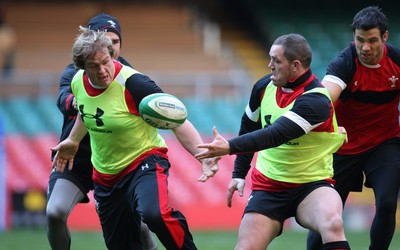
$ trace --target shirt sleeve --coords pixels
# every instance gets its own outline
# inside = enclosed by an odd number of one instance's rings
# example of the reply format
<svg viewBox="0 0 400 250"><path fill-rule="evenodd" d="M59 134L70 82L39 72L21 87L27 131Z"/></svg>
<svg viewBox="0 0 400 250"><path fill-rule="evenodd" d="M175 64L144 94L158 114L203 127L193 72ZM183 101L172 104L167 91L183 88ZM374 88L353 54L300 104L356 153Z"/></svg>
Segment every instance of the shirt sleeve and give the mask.
<svg viewBox="0 0 400 250"><path fill-rule="evenodd" d="M263 95L266 84L266 82L269 82L269 78L263 77L253 87L250 97L249 102L245 109L244 113L241 120L241 124L239 132L239 137L243 135L248 134L254 131L261 129L260 114L260 107L261 99ZM232 143L228 141L230 144L231 150L231 154L234 154L236 152L242 152L241 154L237 154L234 164L234 169L232 175L233 178L242 178L244 179L251 167L251 163L254 156L254 152L245 153L246 150L242 150L239 145L241 143Z"/></svg>
<svg viewBox="0 0 400 250"><path fill-rule="evenodd" d="M57 106L58 108L64 116L76 116L77 114L77 110L73 109L72 102L74 98L71 88L71 82L74 76L77 72L78 70L73 66L75 65L71 64L66 67L61 75L59 82L59 89L57 102Z"/></svg>
<svg viewBox="0 0 400 250"><path fill-rule="evenodd" d="M155 93L161 93L163 92L161 88L152 80L147 76L139 73L137 73L128 78L126 83L125 86L133 100L136 107L139 107L139 105L142 99L148 95Z"/></svg>
<svg viewBox="0 0 400 250"><path fill-rule="evenodd" d="M338 54L329 64L327 68L326 75L324 76L324 80L328 80L337 84L343 89L345 89L347 83L351 82L354 75L356 69L355 64L356 57L357 57L354 45L350 45Z"/></svg>
<svg viewBox="0 0 400 250"><path fill-rule="evenodd" d="M307 133L329 119L331 110L331 103L328 97L319 93L311 93L300 96L295 102L292 109L285 113L269 126L261 128L261 123L257 122L258 126L252 126L249 130L249 118L243 117L242 122L241 135L228 141L230 146L230 154L237 154L233 175L234 178L245 178L250 167L251 160L255 152L269 148L276 147L291 140L299 137Z"/></svg>

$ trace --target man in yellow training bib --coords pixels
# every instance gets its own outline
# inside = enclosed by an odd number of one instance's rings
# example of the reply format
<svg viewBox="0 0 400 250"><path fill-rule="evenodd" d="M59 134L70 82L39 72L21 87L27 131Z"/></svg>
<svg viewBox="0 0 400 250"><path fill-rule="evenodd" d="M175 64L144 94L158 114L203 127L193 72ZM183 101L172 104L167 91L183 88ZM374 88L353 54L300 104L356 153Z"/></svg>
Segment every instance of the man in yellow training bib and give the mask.
<svg viewBox="0 0 400 250"><path fill-rule="evenodd" d="M301 226L319 232L322 236L325 249L350 249L343 230L342 211L342 202L334 188L332 159L334 153L343 143L346 136L339 131L328 92L320 83L310 69L312 54L311 49L305 38L297 34L288 34L277 38L270 49L270 60L269 67L272 72L263 77L254 85L248 105L243 116L239 136L228 141L219 135L214 127L213 132L215 138L212 143L199 145L199 149L206 147L207 151L196 155L197 159L233 154L237 154L231 183L228 189L228 206L230 206L233 193L237 190L242 197L246 177L255 151L259 151L255 168L252 172L252 192L244 212L239 231L236 250L255 249L266 249L272 240L281 234L284 221L293 216ZM299 245L292 249L302 249Z"/></svg>
<svg viewBox="0 0 400 250"><path fill-rule="evenodd" d="M111 250L142 249L140 238L140 225L142 220L155 233L166 249L196 249L184 215L180 212L169 207L167 182L170 166L167 153L167 145L157 129L147 124L140 116L138 109L140 101L148 95L162 92L159 86L147 76L113 59L113 49L111 41L104 31L93 31L80 26L81 31L73 46L73 60L76 67L80 69L73 78L71 86L73 93L77 100L78 116L69 136L52 149L57 151L52 164L60 172L67 166L72 168L72 161L80 141L88 131L92 152L94 195L107 248ZM203 151L196 146L203 141L198 132L187 119L180 127L172 130L184 148L193 155ZM202 173L198 180L203 182L214 175L219 168L214 160L202 160Z"/></svg>

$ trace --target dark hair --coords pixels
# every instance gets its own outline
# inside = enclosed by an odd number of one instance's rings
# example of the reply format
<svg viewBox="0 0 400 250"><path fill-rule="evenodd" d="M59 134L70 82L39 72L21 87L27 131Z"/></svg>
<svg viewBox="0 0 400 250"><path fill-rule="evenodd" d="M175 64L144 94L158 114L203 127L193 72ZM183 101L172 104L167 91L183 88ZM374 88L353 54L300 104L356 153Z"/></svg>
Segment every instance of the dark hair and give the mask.
<svg viewBox="0 0 400 250"><path fill-rule="evenodd" d="M312 58L312 53L311 48L306 39L302 36L298 34L290 33L292 34L283 35L279 37L274 41L273 45L280 45L283 49L283 53L285 57L290 63L296 60L300 61L304 68L309 68L311 64Z"/></svg>
<svg viewBox="0 0 400 250"><path fill-rule="evenodd" d="M360 29L366 31L374 28L378 28L380 32L380 35L383 36L384 34L388 29L388 21L386 16L381 10L378 6L370 6L361 10L353 17L352 29L354 33L356 29Z"/></svg>

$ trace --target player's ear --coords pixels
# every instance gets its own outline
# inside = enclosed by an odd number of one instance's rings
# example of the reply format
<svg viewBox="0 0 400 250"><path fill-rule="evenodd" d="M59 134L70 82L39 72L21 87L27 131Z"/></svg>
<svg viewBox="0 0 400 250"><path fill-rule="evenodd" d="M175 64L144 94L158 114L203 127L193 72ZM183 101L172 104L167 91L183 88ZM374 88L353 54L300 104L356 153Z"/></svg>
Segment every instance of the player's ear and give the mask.
<svg viewBox="0 0 400 250"><path fill-rule="evenodd" d="M301 62L298 60L294 60L291 64L291 71L293 71L298 70L301 65Z"/></svg>
<svg viewBox="0 0 400 250"><path fill-rule="evenodd" d="M383 34L382 38L384 43L385 42L388 40L389 36L389 31L387 31Z"/></svg>

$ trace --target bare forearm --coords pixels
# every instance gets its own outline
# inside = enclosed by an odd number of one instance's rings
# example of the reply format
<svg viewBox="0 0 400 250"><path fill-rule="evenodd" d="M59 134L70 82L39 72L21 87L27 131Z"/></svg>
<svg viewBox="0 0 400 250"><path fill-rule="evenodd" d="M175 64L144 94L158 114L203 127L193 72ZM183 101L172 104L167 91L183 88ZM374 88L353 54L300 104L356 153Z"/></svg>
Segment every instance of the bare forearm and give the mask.
<svg viewBox="0 0 400 250"><path fill-rule="evenodd" d="M173 130L174 133L176 137L183 147L189 152L193 155L195 155L200 152L203 151L196 146L198 145L204 143L200 135L193 125L190 121L186 120L181 126Z"/></svg>
<svg viewBox="0 0 400 250"><path fill-rule="evenodd" d="M75 123L68 137L71 141L78 143L80 142L87 133L87 129L82 120L80 115L79 114L77 115Z"/></svg>

